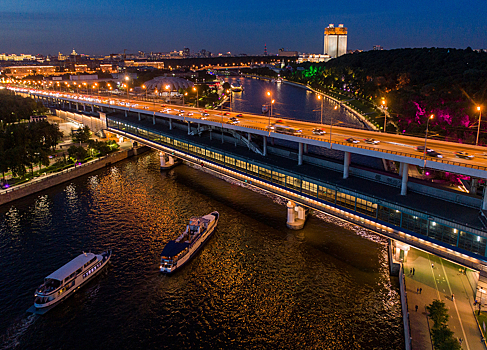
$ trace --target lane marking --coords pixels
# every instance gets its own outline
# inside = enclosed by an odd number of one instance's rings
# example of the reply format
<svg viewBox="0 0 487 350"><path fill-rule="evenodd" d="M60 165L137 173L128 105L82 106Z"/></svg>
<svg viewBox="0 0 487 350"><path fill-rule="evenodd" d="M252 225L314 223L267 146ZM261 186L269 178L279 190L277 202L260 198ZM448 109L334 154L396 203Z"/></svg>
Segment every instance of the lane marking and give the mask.
<svg viewBox="0 0 487 350"><path fill-rule="evenodd" d="M456 303L455 298L453 298L452 302L454 304L458 319L459 320L463 335L463 339L464 339L467 350L471 350L470 349L463 325ZM442 259L440 259L440 261L446 280L451 295L453 295L452 291L446 271Z"/></svg>

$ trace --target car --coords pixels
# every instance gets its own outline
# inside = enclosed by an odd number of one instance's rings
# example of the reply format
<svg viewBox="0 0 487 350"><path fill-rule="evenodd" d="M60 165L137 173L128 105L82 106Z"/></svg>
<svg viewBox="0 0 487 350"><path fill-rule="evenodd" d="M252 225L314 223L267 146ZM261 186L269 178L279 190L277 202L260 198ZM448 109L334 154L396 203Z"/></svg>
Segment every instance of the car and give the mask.
<svg viewBox="0 0 487 350"><path fill-rule="evenodd" d="M347 138L346 140L347 142L356 144L360 142L360 141L353 138Z"/></svg>
<svg viewBox="0 0 487 350"><path fill-rule="evenodd" d="M188 112L187 115L188 116L193 116L193 113L192 112Z"/></svg>
<svg viewBox="0 0 487 350"><path fill-rule="evenodd" d="M182 109L179 110L180 113L183 113L186 112Z"/></svg>
<svg viewBox="0 0 487 350"><path fill-rule="evenodd" d="M228 116L231 114L227 112L225 112L224 111L223 116Z"/></svg>
<svg viewBox="0 0 487 350"><path fill-rule="evenodd" d="M208 117L209 115L209 113L205 112L200 113L202 114L202 116Z"/></svg>
<svg viewBox="0 0 487 350"><path fill-rule="evenodd" d="M184 115L184 113L178 113L178 116L183 117Z"/></svg>
<svg viewBox="0 0 487 350"><path fill-rule="evenodd" d="M427 150L426 154L431 157L439 158L443 158L443 155L433 150Z"/></svg>
<svg viewBox="0 0 487 350"><path fill-rule="evenodd" d="M457 151L459 152L455 152L455 156L459 158L466 159L473 159L474 157L474 155L468 153L463 151Z"/></svg>
<svg viewBox="0 0 487 350"><path fill-rule="evenodd" d="M236 117L239 118L243 118L243 114L237 114Z"/></svg>
<svg viewBox="0 0 487 350"><path fill-rule="evenodd" d="M205 120L209 119L208 118L208 117L203 115L203 116L200 117L200 119Z"/></svg>
<svg viewBox="0 0 487 350"><path fill-rule="evenodd" d="M312 131L313 134L318 135L323 135L327 133L323 130L324 129L319 128L314 128Z"/></svg>
<svg viewBox="0 0 487 350"><path fill-rule="evenodd" d="M425 148L424 146L417 146L416 149L417 151L424 152ZM427 151L428 152L432 152L433 150L434 149L427 148L426 152Z"/></svg>
<svg viewBox="0 0 487 350"><path fill-rule="evenodd" d="M150 108L148 106L144 106L144 109L148 110Z"/></svg>
<svg viewBox="0 0 487 350"><path fill-rule="evenodd" d="M372 138L367 138L363 140L365 141L364 142L368 144L373 144L375 145L380 143L381 142Z"/></svg>

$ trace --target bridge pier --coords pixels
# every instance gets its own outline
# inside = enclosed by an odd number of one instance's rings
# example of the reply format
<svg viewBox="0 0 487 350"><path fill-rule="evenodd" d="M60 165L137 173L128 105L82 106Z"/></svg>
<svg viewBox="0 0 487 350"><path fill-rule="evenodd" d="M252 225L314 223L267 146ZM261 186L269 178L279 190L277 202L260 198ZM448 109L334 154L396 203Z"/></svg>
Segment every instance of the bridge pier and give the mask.
<svg viewBox="0 0 487 350"><path fill-rule="evenodd" d="M93 114L94 112L94 104L91 104L91 108Z"/></svg>
<svg viewBox="0 0 487 350"><path fill-rule="evenodd" d="M484 188L483 201L482 206L482 210L487 210L487 189L485 186Z"/></svg>
<svg viewBox="0 0 487 350"><path fill-rule="evenodd" d="M160 158L160 166L161 170L166 170L170 169L179 164L179 161L174 158L173 156L168 154L164 152L160 152L159 154Z"/></svg>
<svg viewBox="0 0 487 350"><path fill-rule="evenodd" d="M79 111L79 105L77 101L76 104L76 111Z"/></svg>
<svg viewBox="0 0 487 350"><path fill-rule="evenodd" d="M250 133L247 133L247 138L250 143L252 138Z"/></svg>
<svg viewBox="0 0 487 350"><path fill-rule="evenodd" d="M299 145L298 163L298 165L302 165L303 161L303 143L300 142Z"/></svg>
<svg viewBox="0 0 487 350"><path fill-rule="evenodd" d="M192 134L191 133L191 124L188 120L187 124L188 128L187 127L188 131L187 129L188 132L188 135Z"/></svg>
<svg viewBox="0 0 487 350"><path fill-rule="evenodd" d="M308 152L308 144L304 144L304 153L307 154Z"/></svg>
<svg viewBox="0 0 487 350"><path fill-rule="evenodd" d="M407 163L401 162L400 165L400 172L402 177L401 190L401 195L405 196L407 193L408 173L409 166Z"/></svg>
<svg viewBox="0 0 487 350"><path fill-rule="evenodd" d="M169 129L172 130L172 119L169 118Z"/></svg>
<svg viewBox="0 0 487 350"><path fill-rule="evenodd" d="M155 125L156 124L155 113L154 111L153 118L153 125Z"/></svg>
<svg viewBox="0 0 487 350"><path fill-rule="evenodd" d="M140 112L137 112L138 116L138 121L142 121L141 120Z"/></svg>
<svg viewBox="0 0 487 350"><path fill-rule="evenodd" d="M406 262L407 260L407 256L410 249L410 245L407 244L396 240L393 240L393 255L395 260L398 261Z"/></svg>
<svg viewBox="0 0 487 350"><path fill-rule="evenodd" d="M349 173L350 159L350 152L344 152L344 165L343 178L346 179L349 177Z"/></svg>
<svg viewBox="0 0 487 350"><path fill-rule="evenodd" d="M82 104L83 108L83 111L87 112L86 111L86 104L84 103Z"/></svg>
<svg viewBox="0 0 487 350"><path fill-rule="evenodd" d="M129 117L128 116L127 110L123 111L125 112L125 117Z"/></svg>
<svg viewBox="0 0 487 350"><path fill-rule="evenodd" d="M267 136L264 136L263 139L263 155L266 156L267 156Z"/></svg>
<svg viewBox="0 0 487 350"><path fill-rule="evenodd" d="M286 222L287 227L291 229L298 230L303 228L305 224L309 210L297 205L292 201L288 201L287 206L287 224Z"/></svg>

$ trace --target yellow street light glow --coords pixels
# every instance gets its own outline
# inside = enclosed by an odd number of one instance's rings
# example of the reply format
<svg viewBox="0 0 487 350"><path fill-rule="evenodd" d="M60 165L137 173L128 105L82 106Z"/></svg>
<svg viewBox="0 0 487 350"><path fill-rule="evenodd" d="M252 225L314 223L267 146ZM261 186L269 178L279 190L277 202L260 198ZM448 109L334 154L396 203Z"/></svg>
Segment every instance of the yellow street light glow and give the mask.
<svg viewBox="0 0 487 350"><path fill-rule="evenodd" d="M271 96L271 92L269 91L267 91L267 96Z"/></svg>
<svg viewBox="0 0 487 350"><path fill-rule="evenodd" d="M433 119L434 118L434 114L431 114L429 118L429 119Z"/></svg>
<svg viewBox="0 0 487 350"><path fill-rule="evenodd" d="M480 111L481 109L481 107L479 106L477 106L477 110Z"/></svg>

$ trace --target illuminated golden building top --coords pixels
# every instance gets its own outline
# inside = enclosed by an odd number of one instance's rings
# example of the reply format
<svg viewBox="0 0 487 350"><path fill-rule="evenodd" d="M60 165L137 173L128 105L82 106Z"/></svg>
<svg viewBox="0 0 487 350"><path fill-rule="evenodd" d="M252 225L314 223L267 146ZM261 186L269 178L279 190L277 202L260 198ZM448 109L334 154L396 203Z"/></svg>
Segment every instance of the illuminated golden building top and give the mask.
<svg viewBox="0 0 487 350"><path fill-rule="evenodd" d="M324 33L326 35L347 35L347 28L343 27L326 27Z"/></svg>

